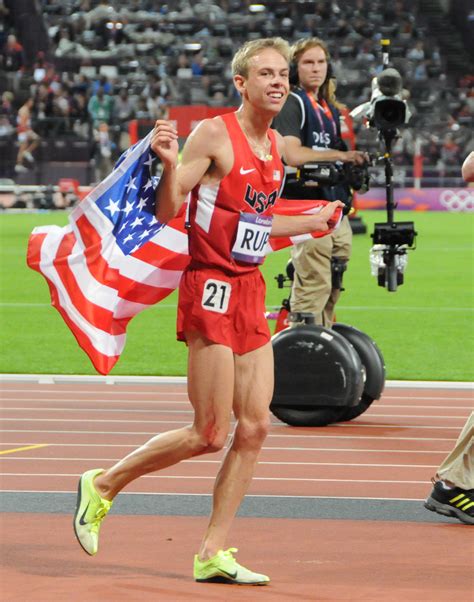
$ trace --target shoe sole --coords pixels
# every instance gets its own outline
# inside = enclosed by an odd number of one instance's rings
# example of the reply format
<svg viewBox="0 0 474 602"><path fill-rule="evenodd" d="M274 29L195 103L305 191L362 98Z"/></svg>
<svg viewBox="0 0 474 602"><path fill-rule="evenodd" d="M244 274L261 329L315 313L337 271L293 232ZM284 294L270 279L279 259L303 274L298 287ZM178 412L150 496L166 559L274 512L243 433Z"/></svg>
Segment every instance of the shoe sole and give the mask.
<svg viewBox="0 0 474 602"><path fill-rule="evenodd" d="M209 578L205 579L195 579L196 582L203 583L216 583L229 585L256 586L264 586L269 584L269 581L257 582L241 582L227 578L219 576Z"/></svg>
<svg viewBox="0 0 474 602"><path fill-rule="evenodd" d="M74 533L78 542L85 553L89 555L89 556L93 556L84 546L81 541L78 535L76 527L76 520L78 516L82 498L82 475L79 480L77 496L76 501L76 507L73 522Z"/></svg>
<svg viewBox="0 0 474 602"><path fill-rule="evenodd" d="M429 510L437 513L444 516L456 518L465 524L474 525L474 517L471 517L464 512L460 509L451 506L447 504L443 504L431 497L424 502L424 507Z"/></svg>

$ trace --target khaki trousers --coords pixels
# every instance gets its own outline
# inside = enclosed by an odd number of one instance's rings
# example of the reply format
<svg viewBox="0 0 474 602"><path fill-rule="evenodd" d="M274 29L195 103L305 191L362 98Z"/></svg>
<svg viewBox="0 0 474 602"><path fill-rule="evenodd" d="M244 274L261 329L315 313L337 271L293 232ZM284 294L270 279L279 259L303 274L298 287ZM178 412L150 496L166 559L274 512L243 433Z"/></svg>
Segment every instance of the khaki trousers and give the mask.
<svg viewBox="0 0 474 602"><path fill-rule="evenodd" d="M440 479L449 481L458 487L467 490L474 489L474 412L472 412L465 425L458 439L454 448L442 463L438 470L437 475Z"/></svg>
<svg viewBox="0 0 474 602"><path fill-rule="evenodd" d="M348 217L344 216L338 229L332 234L316 239L312 239L293 247L291 254L295 272L290 301L292 311L299 312L312 312L315 317L315 323L330 328L334 320L335 306L340 295L340 289L332 289L331 257L336 257L347 260L350 258L352 246L352 232Z"/></svg>

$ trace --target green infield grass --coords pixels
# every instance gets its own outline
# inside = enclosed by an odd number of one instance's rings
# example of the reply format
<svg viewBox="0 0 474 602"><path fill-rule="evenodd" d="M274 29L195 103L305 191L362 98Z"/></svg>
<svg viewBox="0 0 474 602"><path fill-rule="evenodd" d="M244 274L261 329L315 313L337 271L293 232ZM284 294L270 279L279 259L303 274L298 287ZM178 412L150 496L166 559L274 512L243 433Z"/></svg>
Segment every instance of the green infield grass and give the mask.
<svg viewBox="0 0 474 602"><path fill-rule="evenodd" d="M345 289L337 306L337 320L351 325L369 334L375 341L384 355L388 379L467 381L473 380L474 353L473 300L473 215L464 213L421 213L397 212L396 219L402 221L413 220L418 232L417 249L409 253L404 285L394 293L377 286L376 279L370 275L369 260L372 226L375 221L385 221L386 213L366 211L360 214L368 229L367 235L355 235L352 259L343 280ZM95 374L92 364L78 345L57 311L50 306L49 291L44 279L26 266L25 256L28 236L35 225L67 224L67 214L59 212L21 214L4 212L0 216L1 251L0 264L0 316L2 335L0 372L12 373ZM129 325L125 350L111 374L144 375L184 375L186 370L186 346L175 341L176 292L160 304L136 316ZM274 276L285 270L290 251L283 250L268 257L262 269L267 283L267 308L271 310L279 306L290 289L278 289Z"/></svg>

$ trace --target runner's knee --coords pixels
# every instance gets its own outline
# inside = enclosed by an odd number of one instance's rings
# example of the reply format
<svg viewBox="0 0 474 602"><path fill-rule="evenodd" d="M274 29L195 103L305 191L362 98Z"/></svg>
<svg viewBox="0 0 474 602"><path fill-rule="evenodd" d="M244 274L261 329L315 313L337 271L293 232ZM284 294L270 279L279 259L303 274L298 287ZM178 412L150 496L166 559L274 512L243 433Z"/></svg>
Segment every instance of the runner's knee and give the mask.
<svg viewBox="0 0 474 602"><path fill-rule="evenodd" d="M205 424L196 430L196 441L197 453L200 454L211 453L219 451L224 447L228 434L228 427L222 427L216 424L215 421L207 421Z"/></svg>
<svg viewBox="0 0 474 602"><path fill-rule="evenodd" d="M255 420L239 419L235 432L234 439L234 445L244 449L259 449L263 443L269 431L270 425L270 417L268 413L266 416Z"/></svg>

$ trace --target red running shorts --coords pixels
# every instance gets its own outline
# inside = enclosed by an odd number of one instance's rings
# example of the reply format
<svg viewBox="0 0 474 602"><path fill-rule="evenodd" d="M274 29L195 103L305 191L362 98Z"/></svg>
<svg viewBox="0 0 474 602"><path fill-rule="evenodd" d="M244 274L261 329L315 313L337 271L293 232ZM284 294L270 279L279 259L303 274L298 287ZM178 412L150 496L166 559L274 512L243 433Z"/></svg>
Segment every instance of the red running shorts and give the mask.
<svg viewBox="0 0 474 602"><path fill-rule="evenodd" d="M202 268L186 270L180 280L177 320L177 340L186 341L185 332L196 331L211 341L231 348L234 353L241 355L265 345L272 338L265 316L265 295L266 289L263 277L258 269L244 275L229 275L215 269Z"/></svg>

